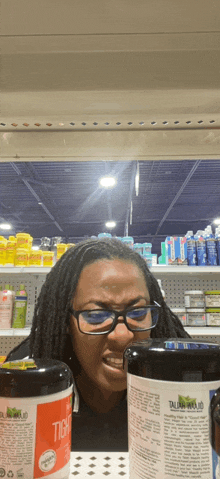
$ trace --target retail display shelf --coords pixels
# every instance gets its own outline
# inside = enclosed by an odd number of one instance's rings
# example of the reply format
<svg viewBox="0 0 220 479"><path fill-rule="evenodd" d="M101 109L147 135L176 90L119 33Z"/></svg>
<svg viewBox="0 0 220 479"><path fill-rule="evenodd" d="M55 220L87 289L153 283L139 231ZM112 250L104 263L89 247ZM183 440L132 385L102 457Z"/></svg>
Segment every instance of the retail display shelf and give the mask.
<svg viewBox="0 0 220 479"><path fill-rule="evenodd" d="M19 274L23 273L28 274L26 273L33 274L46 274L50 272L51 268L49 267L25 267L21 266L19 267L7 266L4 266L0 267L0 274L4 273L7 274Z"/></svg>
<svg viewBox="0 0 220 479"><path fill-rule="evenodd" d="M187 333L191 335L192 336L219 336L220 334L220 327L209 326L203 327L199 327L193 326L187 327L187 325L184 329L188 332Z"/></svg>
<svg viewBox="0 0 220 479"><path fill-rule="evenodd" d="M161 265L156 265L150 268L150 269L153 274L157 273L184 274L204 274L220 274L220 266L194 266ZM7 267L2 266L0 269L0 274L4 273L11 274L19 274L23 273L38 274L46 274L50 272L51 268L49 267L16 267L10 266L12 267Z"/></svg>
<svg viewBox="0 0 220 479"><path fill-rule="evenodd" d="M191 326L192 327L187 327L183 328L188 332L188 334L195 336L216 336L220 335L220 327L216 327L212 326L201 327ZM20 328L22 329L16 328L12 328L10 329L0 329L0 336L28 336L30 333L30 328Z"/></svg>
<svg viewBox="0 0 220 479"><path fill-rule="evenodd" d="M29 335L30 333L30 328L13 328L9 329L0 329L0 336L24 336L24 337Z"/></svg>
<svg viewBox="0 0 220 479"><path fill-rule="evenodd" d="M150 269L153 274L159 273L180 274L185 274L183 275L192 274L198 275L201 274L220 274L220 266L190 266L184 265L186 266L170 265L155 265Z"/></svg>

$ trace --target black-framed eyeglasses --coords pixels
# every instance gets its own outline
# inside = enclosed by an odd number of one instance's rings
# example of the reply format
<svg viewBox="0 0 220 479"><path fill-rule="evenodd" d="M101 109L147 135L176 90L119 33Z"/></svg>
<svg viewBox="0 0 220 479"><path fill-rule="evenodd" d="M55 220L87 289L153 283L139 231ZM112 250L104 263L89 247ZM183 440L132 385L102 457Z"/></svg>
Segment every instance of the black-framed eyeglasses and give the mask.
<svg viewBox="0 0 220 479"><path fill-rule="evenodd" d="M83 333L95 335L102 334L108 334L115 329L119 317L123 317L123 321L131 332L138 332L150 330L154 328L158 322L159 314L161 306L156 302L154 300L154 305L151 305L133 308L122 311L106 310L101 309L91 310L85 310L77 311L70 307L71 314L76 318L79 330Z"/></svg>

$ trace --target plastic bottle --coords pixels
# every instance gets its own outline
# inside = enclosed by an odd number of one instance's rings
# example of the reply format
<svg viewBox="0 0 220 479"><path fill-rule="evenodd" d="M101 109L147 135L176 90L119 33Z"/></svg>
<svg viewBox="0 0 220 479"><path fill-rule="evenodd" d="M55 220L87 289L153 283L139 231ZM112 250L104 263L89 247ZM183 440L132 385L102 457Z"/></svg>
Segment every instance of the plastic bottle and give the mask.
<svg viewBox="0 0 220 479"><path fill-rule="evenodd" d="M188 231L185 236L187 241L187 261L189 266L195 266L197 265L196 248L196 243L195 239L193 235L193 231Z"/></svg>
<svg viewBox="0 0 220 479"><path fill-rule="evenodd" d="M198 266L203 266L207 265L206 245L206 242L204 236L204 231L202 230L198 230L194 237L196 241L196 245L197 261Z"/></svg>
<svg viewBox="0 0 220 479"><path fill-rule="evenodd" d="M14 266L15 264L16 245L16 238L15 240L9 239L12 238L13 237L9 237L6 248L6 255L5 266Z"/></svg>
<svg viewBox="0 0 220 479"><path fill-rule="evenodd" d="M220 264L220 226L218 227L217 228L215 234L216 245L217 253L217 261L219 266Z"/></svg>
<svg viewBox="0 0 220 479"><path fill-rule="evenodd" d="M157 281L160 288L163 299L165 300L166 296L165 297L165 292L162 288L162 283L160 279L157 280Z"/></svg>
<svg viewBox="0 0 220 479"><path fill-rule="evenodd" d="M15 297L14 309L13 314L13 322L12 327L15 328L24 328L26 323L27 302L27 291L26 293L25 288L24 284L20 284L20 289L16 292Z"/></svg>
<svg viewBox="0 0 220 479"><path fill-rule="evenodd" d="M212 266L216 266L217 264L217 256L216 241L214 236L212 232L212 228L209 224L206 228L205 238L206 244L207 261L207 265Z"/></svg>
<svg viewBox="0 0 220 479"><path fill-rule="evenodd" d="M12 319L14 303L15 295L14 291L11 290L9 284L6 284L4 290L0 292L0 329L8 329L12 327Z"/></svg>
<svg viewBox="0 0 220 479"><path fill-rule="evenodd" d="M0 236L0 266L5 266L6 256L7 239L2 236Z"/></svg>
<svg viewBox="0 0 220 479"><path fill-rule="evenodd" d="M125 237L122 237L121 241L126 244L132 249L133 249L134 241L133 237L127 236L123 236Z"/></svg>

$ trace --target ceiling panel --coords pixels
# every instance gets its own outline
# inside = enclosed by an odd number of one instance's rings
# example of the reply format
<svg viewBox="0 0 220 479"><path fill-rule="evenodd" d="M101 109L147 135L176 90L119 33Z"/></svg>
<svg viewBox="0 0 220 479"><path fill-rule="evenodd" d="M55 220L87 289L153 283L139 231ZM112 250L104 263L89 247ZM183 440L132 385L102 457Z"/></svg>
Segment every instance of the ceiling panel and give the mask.
<svg viewBox="0 0 220 479"><path fill-rule="evenodd" d="M215 217L220 216L220 166L218 160L187 161L139 161L139 193L137 197L134 182L134 172L137 166L136 161L124 162L61 162L32 162L0 163L0 191L1 221L9 221L13 227L12 234L22 231L28 232L36 239L45 236L61 236L67 241L78 241L83 237L87 237L106 231L105 222L113 218L117 223L116 229L111 233L121 237L125 234L126 220L128 218L128 232L137 242L149 241L153 243L153 252L160 254L160 243L168 235L184 235L190 228L195 232L211 223ZM110 174L116 177L117 183L114 189L108 190L101 188L98 183L100 176ZM130 224L130 197L133 204L132 224Z"/></svg>

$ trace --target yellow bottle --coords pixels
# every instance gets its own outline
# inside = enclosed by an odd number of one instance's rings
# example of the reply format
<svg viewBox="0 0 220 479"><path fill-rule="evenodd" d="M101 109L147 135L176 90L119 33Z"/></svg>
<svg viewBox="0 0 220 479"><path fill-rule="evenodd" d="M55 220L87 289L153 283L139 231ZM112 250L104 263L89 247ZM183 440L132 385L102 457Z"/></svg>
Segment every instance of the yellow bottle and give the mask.
<svg viewBox="0 0 220 479"><path fill-rule="evenodd" d="M42 250L33 250L31 249L29 253L29 266L39 266L39 268L42 264Z"/></svg>
<svg viewBox="0 0 220 479"><path fill-rule="evenodd" d="M6 253L7 239L2 236L0 236L0 266L5 266L6 258Z"/></svg>
<svg viewBox="0 0 220 479"><path fill-rule="evenodd" d="M29 264L29 253L27 249L25 248L18 248L16 249L15 258L15 265L16 267L21 266L28 266Z"/></svg>
<svg viewBox="0 0 220 479"><path fill-rule="evenodd" d="M43 267L52 267L54 263L54 252L48 251L42 251L43 261Z"/></svg>
<svg viewBox="0 0 220 479"><path fill-rule="evenodd" d="M10 240L11 237L9 237L9 240L7 243L6 250L6 256L5 265L8 266L14 266L15 262L16 245L16 241L14 241Z"/></svg>
<svg viewBox="0 0 220 479"><path fill-rule="evenodd" d="M57 243L57 261L59 260L61 256L65 253L67 249L67 245L63 243L59 243L58 245Z"/></svg>
<svg viewBox="0 0 220 479"><path fill-rule="evenodd" d="M67 246L67 250L70 248L75 246L75 244L71 243L70 243L65 246Z"/></svg>
<svg viewBox="0 0 220 479"><path fill-rule="evenodd" d="M18 233L16 234L17 244L17 248L24 248L28 250L29 250L30 246L30 235L26 233Z"/></svg>

